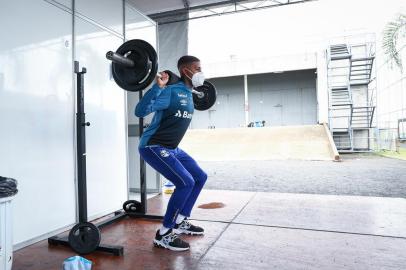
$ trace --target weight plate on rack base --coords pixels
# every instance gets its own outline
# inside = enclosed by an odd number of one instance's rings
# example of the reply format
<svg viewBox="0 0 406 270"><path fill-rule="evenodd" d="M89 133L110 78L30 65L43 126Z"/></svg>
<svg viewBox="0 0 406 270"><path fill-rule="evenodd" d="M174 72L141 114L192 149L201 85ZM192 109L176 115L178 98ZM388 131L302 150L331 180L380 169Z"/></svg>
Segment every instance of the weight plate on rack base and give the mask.
<svg viewBox="0 0 406 270"><path fill-rule="evenodd" d="M97 226L89 222L82 222L77 224L73 227L69 233L68 240L70 245L73 250L79 254L88 254L96 250L100 243L101 239L101 235L100 231Z"/></svg>
<svg viewBox="0 0 406 270"><path fill-rule="evenodd" d="M129 200L125 202L124 201L123 207L124 211L128 213L139 213L141 208L141 203L139 201L135 200Z"/></svg>

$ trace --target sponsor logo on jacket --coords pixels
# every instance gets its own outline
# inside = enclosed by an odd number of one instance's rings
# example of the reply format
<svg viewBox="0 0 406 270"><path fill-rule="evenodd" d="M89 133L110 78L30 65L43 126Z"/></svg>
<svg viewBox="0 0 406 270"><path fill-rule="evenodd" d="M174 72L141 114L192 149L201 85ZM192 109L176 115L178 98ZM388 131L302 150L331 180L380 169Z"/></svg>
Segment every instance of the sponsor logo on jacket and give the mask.
<svg viewBox="0 0 406 270"><path fill-rule="evenodd" d="M183 93L178 93L178 97L185 98L187 98L187 94Z"/></svg>
<svg viewBox="0 0 406 270"><path fill-rule="evenodd" d="M186 111L181 112L179 109L176 114L173 116L181 118L191 119L193 115L192 113L189 113Z"/></svg>

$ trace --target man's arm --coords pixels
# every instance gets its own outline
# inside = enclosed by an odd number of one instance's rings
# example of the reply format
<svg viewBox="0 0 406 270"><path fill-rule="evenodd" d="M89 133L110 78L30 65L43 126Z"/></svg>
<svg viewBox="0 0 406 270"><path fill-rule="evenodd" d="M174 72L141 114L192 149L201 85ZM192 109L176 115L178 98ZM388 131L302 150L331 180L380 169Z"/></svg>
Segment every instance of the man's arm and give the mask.
<svg viewBox="0 0 406 270"><path fill-rule="evenodd" d="M144 117L151 113L156 111L165 109L169 107L171 93L170 89L165 89L160 88L157 84L154 84L152 88L149 90L147 92L139 102L136 106L135 111L135 115L138 117Z"/></svg>

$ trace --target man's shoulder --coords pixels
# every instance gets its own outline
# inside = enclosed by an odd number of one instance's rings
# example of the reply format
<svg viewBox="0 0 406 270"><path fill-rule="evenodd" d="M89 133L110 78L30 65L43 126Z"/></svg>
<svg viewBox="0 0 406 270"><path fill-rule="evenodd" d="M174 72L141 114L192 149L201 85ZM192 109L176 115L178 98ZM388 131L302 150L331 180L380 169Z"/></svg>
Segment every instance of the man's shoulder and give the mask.
<svg viewBox="0 0 406 270"><path fill-rule="evenodd" d="M171 84L166 87L185 87L186 89L186 86L183 81L179 80L178 82L174 83Z"/></svg>
<svg viewBox="0 0 406 270"><path fill-rule="evenodd" d="M172 84L171 84L166 87L172 90L177 91L188 90L187 86L185 85L183 81L179 81L179 82Z"/></svg>

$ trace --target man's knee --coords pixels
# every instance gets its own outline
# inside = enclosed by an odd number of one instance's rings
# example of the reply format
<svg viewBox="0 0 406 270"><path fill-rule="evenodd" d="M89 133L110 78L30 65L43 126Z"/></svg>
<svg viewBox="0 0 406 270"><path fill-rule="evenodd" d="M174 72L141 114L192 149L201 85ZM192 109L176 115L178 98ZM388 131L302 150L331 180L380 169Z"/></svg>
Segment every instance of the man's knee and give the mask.
<svg viewBox="0 0 406 270"><path fill-rule="evenodd" d="M197 182L202 185L205 183L208 177L207 173L203 171L201 171L201 172L198 176L196 180L195 178L196 182Z"/></svg>
<svg viewBox="0 0 406 270"><path fill-rule="evenodd" d="M194 185L195 185L195 181L192 176L188 177L184 177L182 180L184 184L184 188L187 189L191 189L189 190L193 189Z"/></svg>

